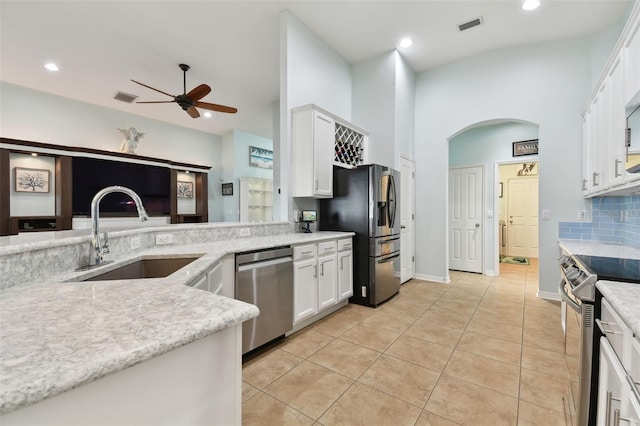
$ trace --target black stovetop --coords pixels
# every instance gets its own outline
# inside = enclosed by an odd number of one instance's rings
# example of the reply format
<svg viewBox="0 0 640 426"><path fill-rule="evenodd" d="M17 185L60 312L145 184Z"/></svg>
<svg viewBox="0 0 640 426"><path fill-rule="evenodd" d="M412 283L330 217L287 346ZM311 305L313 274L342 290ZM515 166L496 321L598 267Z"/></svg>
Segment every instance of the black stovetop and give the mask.
<svg viewBox="0 0 640 426"><path fill-rule="evenodd" d="M626 282L640 283L640 259L632 259L618 258L594 256L578 255L578 259L597 276L599 280L617 281Z"/></svg>

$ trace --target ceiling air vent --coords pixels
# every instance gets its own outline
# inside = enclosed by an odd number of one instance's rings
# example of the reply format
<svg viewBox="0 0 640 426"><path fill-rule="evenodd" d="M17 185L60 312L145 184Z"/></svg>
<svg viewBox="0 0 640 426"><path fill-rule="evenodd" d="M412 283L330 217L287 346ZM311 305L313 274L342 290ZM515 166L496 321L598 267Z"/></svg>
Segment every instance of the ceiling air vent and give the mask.
<svg viewBox="0 0 640 426"><path fill-rule="evenodd" d="M127 103L132 103L138 96L131 94L119 91L114 97L114 99Z"/></svg>
<svg viewBox="0 0 640 426"><path fill-rule="evenodd" d="M477 26L481 25L483 22L482 17L478 17L478 18L472 20L458 25L458 28L460 32L464 31Z"/></svg>

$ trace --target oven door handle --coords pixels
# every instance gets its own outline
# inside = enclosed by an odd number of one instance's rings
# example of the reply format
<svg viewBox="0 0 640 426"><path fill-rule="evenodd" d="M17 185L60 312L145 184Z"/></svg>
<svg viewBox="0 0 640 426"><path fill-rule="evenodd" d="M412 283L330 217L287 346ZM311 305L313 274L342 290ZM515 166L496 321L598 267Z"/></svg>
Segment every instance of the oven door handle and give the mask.
<svg viewBox="0 0 640 426"><path fill-rule="evenodd" d="M561 279L559 284L559 288L560 294L563 300L573 309L577 312L582 313L581 306L576 303L567 293L565 289L565 280Z"/></svg>

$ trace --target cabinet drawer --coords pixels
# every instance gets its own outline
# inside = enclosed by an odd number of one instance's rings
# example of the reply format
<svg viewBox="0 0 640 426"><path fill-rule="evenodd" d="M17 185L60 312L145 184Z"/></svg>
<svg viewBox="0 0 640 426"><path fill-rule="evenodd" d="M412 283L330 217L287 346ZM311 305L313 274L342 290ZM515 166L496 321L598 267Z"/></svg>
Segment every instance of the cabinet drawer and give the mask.
<svg viewBox="0 0 640 426"><path fill-rule="evenodd" d="M344 251L351 250L352 248L352 242L351 238L347 239L344 239L338 240L337 245L338 243L338 251Z"/></svg>
<svg viewBox="0 0 640 426"><path fill-rule="evenodd" d="M630 346L630 340L632 335L631 331L607 301L607 300L603 298L601 308L601 319L599 322L599 326L601 330L606 336L619 359L624 362L628 360L628 346Z"/></svg>
<svg viewBox="0 0 640 426"><path fill-rule="evenodd" d="M297 246L293 247L293 257L294 261L316 257L317 255L317 246L314 244L308 244L310 245Z"/></svg>
<svg viewBox="0 0 640 426"><path fill-rule="evenodd" d="M336 252L336 241L330 241L326 242L318 243L318 256L321 256L331 254Z"/></svg>

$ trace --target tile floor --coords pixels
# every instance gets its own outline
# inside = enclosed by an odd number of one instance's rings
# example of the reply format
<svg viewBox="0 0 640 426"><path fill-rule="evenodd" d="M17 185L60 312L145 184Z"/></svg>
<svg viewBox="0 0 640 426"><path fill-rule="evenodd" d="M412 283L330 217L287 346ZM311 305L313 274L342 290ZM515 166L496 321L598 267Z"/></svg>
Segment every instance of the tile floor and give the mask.
<svg viewBox="0 0 640 426"><path fill-rule="evenodd" d="M502 264L499 278L452 271L450 285L416 280L406 283L396 297L376 309L351 305L287 338L264 353L246 362L243 367L243 425L535 425L565 425L565 410L569 377L564 356L559 304L535 298L538 285L537 262L534 258L530 266Z"/></svg>

